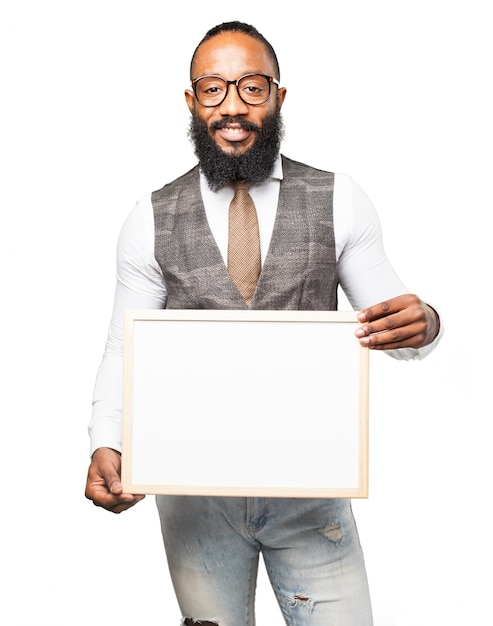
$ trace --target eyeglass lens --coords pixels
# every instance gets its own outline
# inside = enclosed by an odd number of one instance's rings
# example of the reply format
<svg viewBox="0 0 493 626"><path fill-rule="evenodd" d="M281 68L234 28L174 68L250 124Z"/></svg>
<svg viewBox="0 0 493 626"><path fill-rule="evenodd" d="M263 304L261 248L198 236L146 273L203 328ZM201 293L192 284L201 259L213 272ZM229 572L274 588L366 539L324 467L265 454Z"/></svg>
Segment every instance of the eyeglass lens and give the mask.
<svg viewBox="0 0 493 626"><path fill-rule="evenodd" d="M265 76L259 75L250 75L241 78L237 85L238 94L243 101L248 104L257 105L262 104L268 100L270 93L270 82ZM195 94L199 103L205 106L217 106L226 98L228 86L227 82L222 78L214 76L206 76L199 79L195 84Z"/></svg>

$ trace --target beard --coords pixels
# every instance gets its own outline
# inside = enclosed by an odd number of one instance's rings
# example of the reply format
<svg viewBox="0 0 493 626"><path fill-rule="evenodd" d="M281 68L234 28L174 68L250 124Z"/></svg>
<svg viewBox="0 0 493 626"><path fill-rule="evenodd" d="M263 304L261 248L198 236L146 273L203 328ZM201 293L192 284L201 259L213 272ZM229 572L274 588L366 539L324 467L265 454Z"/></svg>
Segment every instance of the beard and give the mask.
<svg viewBox="0 0 493 626"><path fill-rule="evenodd" d="M265 118L261 127L240 118L228 118L211 123L211 132L229 123L239 124L244 129L257 133L254 143L245 153L238 155L227 154L220 149L211 136L208 126L196 113L192 113L188 134L194 146L194 152L211 189L217 191L230 182L240 180L255 184L263 183L271 174L284 136L283 122L279 109Z"/></svg>

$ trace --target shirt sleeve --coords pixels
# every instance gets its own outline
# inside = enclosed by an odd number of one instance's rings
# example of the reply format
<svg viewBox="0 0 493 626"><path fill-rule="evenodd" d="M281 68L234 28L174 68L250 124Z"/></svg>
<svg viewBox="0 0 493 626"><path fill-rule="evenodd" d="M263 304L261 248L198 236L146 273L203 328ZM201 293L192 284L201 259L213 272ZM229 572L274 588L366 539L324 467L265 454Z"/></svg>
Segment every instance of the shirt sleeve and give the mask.
<svg viewBox="0 0 493 626"><path fill-rule="evenodd" d="M108 447L121 451L121 434L123 379L123 347L124 313L126 309L160 309L165 307L167 292L161 270L154 256L154 222L150 196L146 196L138 202L124 223L118 239L117 254L116 284L113 308L106 345L101 364L98 371L94 388L92 418L89 424L90 450L91 455L98 447Z"/></svg>
<svg viewBox="0 0 493 626"><path fill-rule="evenodd" d="M334 194L334 224L340 285L354 309L359 310L399 295L410 292L398 277L385 253L381 226L376 210L365 193L348 175L337 175L335 179ZM409 348L385 351L394 358L407 360L424 358L436 347L443 333L443 324L440 324L440 332L432 343L419 349Z"/></svg>

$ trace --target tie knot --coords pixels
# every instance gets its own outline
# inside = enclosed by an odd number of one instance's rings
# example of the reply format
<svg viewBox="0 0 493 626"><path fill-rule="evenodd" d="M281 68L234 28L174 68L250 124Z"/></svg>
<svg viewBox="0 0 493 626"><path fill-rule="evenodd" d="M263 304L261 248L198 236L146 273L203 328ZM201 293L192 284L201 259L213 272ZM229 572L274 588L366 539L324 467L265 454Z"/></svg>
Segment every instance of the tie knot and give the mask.
<svg viewBox="0 0 493 626"><path fill-rule="evenodd" d="M251 184L246 181L239 180L233 182L233 186L235 193L237 192L248 191L250 185Z"/></svg>

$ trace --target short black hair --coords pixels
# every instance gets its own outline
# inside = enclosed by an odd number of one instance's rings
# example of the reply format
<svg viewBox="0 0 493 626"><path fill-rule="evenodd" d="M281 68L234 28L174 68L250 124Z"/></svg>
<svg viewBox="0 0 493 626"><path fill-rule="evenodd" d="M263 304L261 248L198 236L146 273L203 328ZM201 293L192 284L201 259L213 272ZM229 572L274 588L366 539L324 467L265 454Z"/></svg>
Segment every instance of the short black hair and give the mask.
<svg viewBox="0 0 493 626"><path fill-rule="evenodd" d="M193 65L198 49L203 43L224 32L240 32L248 35L258 40L265 46L274 66L275 71L278 75L274 77L280 80L280 70L277 56L272 46L269 42L254 26L238 21L231 21L229 22L225 22L210 29L205 35L196 48L191 59L190 70L190 79L194 79L192 72Z"/></svg>

